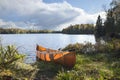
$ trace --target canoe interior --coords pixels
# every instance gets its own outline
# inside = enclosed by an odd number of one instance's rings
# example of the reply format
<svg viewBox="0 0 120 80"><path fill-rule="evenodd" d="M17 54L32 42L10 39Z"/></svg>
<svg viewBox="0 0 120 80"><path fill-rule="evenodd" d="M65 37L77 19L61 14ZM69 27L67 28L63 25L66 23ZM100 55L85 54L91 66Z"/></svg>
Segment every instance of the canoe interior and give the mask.
<svg viewBox="0 0 120 80"><path fill-rule="evenodd" d="M39 59L45 61L50 62L50 61L61 64L68 67L73 67L75 64L76 60L76 56L75 52L70 52L66 51L66 52L56 50L44 48L45 47L39 46L37 44L36 51L37 49L36 55Z"/></svg>

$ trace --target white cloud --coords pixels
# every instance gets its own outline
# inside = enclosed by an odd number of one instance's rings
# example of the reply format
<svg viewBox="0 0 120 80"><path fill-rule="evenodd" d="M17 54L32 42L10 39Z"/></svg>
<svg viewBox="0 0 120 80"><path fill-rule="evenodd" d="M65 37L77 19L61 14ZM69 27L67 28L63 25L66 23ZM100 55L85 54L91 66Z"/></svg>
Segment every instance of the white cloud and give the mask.
<svg viewBox="0 0 120 80"><path fill-rule="evenodd" d="M4 21L0 19L0 28L20 28L17 26L16 25L15 23L10 21L6 22L4 22Z"/></svg>
<svg viewBox="0 0 120 80"><path fill-rule="evenodd" d="M45 3L41 0L0 0L0 19L4 21L4 24L10 25L7 23L14 24L14 26L19 27L17 26L24 28L33 28L33 27L41 29L60 29L67 26L68 25L72 24L89 23L95 23L97 17L100 13L102 16L103 17L105 17L105 13L103 12L93 14L89 14L84 11L84 10L79 8L75 8L65 1L61 3L51 3L49 4ZM4 27L6 26L4 26L0 24L0 26Z"/></svg>

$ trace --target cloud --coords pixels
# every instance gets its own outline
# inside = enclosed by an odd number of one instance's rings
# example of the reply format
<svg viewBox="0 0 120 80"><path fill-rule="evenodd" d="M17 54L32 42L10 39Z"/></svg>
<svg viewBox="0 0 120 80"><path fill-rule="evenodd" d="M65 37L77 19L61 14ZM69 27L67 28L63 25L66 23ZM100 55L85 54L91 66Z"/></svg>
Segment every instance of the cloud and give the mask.
<svg viewBox="0 0 120 80"><path fill-rule="evenodd" d="M10 21L6 22L4 22L4 21L0 19L0 28L20 28L17 26L16 25L15 23Z"/></svg>
<svg viewBox="0 0 120 80"><path fill-rule="evenodd" d="M8 26L11 25L9 26L15 25L12 27L18 27L30 29L30 28L47 29L61 29L66 26L72 24L89 23L95 23L97 17L100 13L103 17L105 17L105 13L103 12L93 14L89 14L87 13L82 9L74 7L65 1L61 3L45 3L41 0L0 0L0 16L1 22L0 27L4 27ZM4 22L4 26L3 25Z"/></svg>

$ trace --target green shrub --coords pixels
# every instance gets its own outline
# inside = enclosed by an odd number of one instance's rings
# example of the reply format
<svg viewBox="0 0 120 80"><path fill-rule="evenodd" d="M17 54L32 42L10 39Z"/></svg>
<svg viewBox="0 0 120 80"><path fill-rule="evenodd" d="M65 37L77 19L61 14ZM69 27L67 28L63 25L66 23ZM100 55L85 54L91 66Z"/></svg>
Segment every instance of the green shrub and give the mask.
<svg viewBox="0 0 120 80"><path fill-rule="evenodd" d="M15 62L13 68L12 66L12 71L14 71L14 76L12 77L22 79L23 78L30 79L35 78L35 75L37 71L38 71L36 66L33 66L29 64L26 64L22 62L17 61L19 62Z"/></svg>
<svg viewBox="0 0 120 80"><path fill-rule="evenodd" d="M95 43L97 44L92 44L88 42L89 43L83 44L78 43L74 44L70 44L63 49L63 51L70 50L75 50L75 52L80 54L81 53L87 54L96 53L106 53L119 52L120 50L120 40L114 39L112 41L104 42L105 43L99 42Z"/></svg>
<svg viewBox="0 0 120 80"><path fill-rule="evenodd" d="M22 59L23 60L25 56L25 55L20 54L15 46L11 45L5 46L0 45L0 79L3 79L6 75L8 79L8 77L10 77L15 79L20 78L20 79L25 78L31 79L29 78L33 77L34 72L35 74L36 68L28 64L23 63Z"/></svg>
<svg viewBox="0 0 120 80"><path fill-rule="evenodd" d="M94 44L87 42L89 43L84 44L82 49L82 53L88 54L89 53L95 53L95 45L92 45Z"/></svg>
<svg viewBox="0 0 120 80"><path fill-rule="evenodd" d="M95 45L95 48L97 52L102 52L103 54L103 52L107 53L118 52L120 51L120 40L118 39L114 39L110 41L108 41L103 44L99 42L98 41Z"/></svg>
<svg viewBox="0 0 120 80"><path fill-rule="evenodd" d="M88 42L89 43L83 44L78 43L74 44L70 44L66 47L62 50L64 51L69 50L73 50L77 53L94 53L95 52L95 48L94 45Z"/></svg>
<svg viewBox="0 0 120 80"><path fill-rule="evenodd" d="M70 44L63 49L64 50L62 51L73 50L77 53L78 53L82 52L83 46L83 44L75 43L77 44Z"/></svg>
<svg viewBox="0 0 120 80"><path fill-rule="evenodd" d="M19 54L17 50L18 49L14 47L16 46L11 45L4 47L1 45L0 48L0 68L1 70L8 69L12 66L14 62L15 62L21 58L25 57L24 56L24 55Z"/></svg>

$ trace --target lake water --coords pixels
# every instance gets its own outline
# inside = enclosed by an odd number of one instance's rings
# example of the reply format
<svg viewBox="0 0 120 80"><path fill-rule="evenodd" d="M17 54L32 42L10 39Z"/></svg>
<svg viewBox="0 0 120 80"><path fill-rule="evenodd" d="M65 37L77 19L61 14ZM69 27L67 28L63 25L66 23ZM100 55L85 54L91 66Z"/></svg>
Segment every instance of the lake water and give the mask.
<svg viewBox="0 0 120 80"><path fill-rule="evenodd" d="M4 45L13 45L17 46L19 51L22 53L26 54L26 62L29 62L27 63L34 61L35 61L36 53L35 55L36 49L36 44L38 44L45 47L55 49L63 48L69 44L79 43L83 43L90 42L94 44L95 43L95 39L94 35L75 35L59 34L1 34L0 36L2 39L3 46Z"/></svg>

